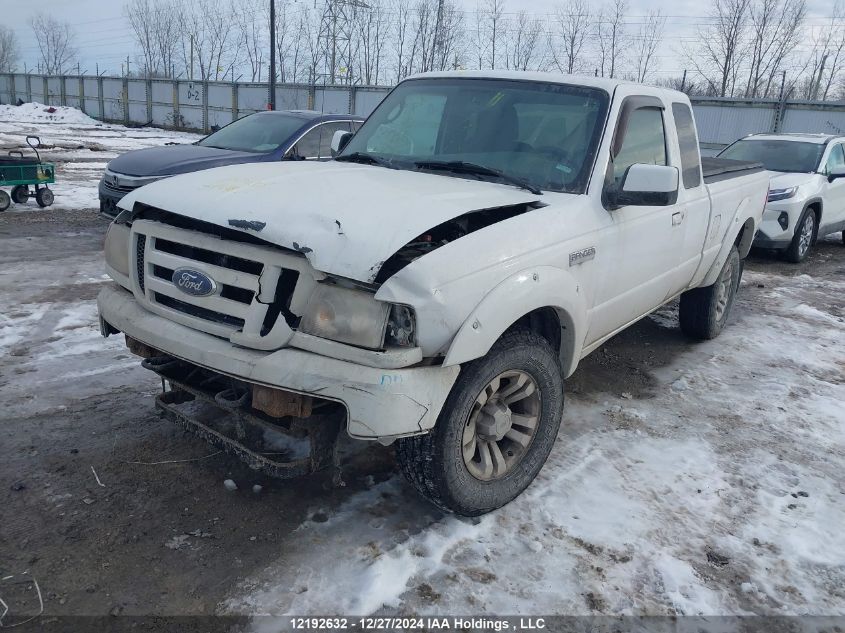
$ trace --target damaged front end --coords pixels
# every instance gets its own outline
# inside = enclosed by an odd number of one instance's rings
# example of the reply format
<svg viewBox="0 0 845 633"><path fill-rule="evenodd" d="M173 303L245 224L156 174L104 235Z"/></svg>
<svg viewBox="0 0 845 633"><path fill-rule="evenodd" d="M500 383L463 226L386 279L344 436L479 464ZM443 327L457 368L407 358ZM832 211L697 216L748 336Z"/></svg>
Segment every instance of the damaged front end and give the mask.
<svg viewBox="0 0 845 633"><path fill-rule="evenodd" d="M244 382L159 352L128 337L127 344L130 350L143 357L142 366L162 378L162 392L156 398L155 406L161 415L227 453L240 459L252 469L274 478L292 478L306 475L334 466L336 481L341 476L337 448L339 433L344 426L346 415L344 407L338 403L288 391Z"/></svg>

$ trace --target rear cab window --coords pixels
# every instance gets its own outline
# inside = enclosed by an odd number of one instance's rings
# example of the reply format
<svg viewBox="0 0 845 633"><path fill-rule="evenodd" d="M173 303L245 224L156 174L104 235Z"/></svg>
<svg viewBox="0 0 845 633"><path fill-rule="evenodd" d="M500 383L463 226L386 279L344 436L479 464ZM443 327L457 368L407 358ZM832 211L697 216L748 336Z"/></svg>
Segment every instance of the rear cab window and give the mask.
<svg viewBox="0 0 845 633"><path fill-rule="evenodd" d="M688 105L676 102L672 104L673 117L678 137L682 171L683 186L687 189L698 187L701 183L701 160L692 113Z"/></svg>

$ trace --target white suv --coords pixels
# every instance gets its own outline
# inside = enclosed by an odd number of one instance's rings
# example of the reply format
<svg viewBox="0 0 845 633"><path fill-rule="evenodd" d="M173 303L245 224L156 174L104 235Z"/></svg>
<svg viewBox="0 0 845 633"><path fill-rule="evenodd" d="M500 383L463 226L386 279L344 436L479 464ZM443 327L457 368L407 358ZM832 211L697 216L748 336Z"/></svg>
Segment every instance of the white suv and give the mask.
<svg viewBox="0 0 845 633"><path fill-rule="evenodd" d="M820 134L762 134L748 136L735 142L718 155L722 158L760 161L773 174L763 221L754 241L754 246L784 251L787 260L796 263L804 260L812 244L820 237L842 230L845 243L845 137Z"/></svg>

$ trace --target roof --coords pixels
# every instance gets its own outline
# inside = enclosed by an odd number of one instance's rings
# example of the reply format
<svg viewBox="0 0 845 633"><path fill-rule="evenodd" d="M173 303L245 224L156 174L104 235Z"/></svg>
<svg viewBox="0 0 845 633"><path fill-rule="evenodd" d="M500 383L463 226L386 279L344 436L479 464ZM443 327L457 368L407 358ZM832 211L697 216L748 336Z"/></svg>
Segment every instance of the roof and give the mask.
<svg viewBox="0 0 845 633"><path fill-rule="evenodd" d="M791 141L820 144L825 144L836 138L843 138L835 135L820 133L796 133L768 134L763 133L759 134L751 134L740 140L772 140Z"/></svg>
<svg viewBox="0 0 845 633"><path fill-rule="evenodd" d="M622 80L551 72L500 70L459 70L455 71L440 71L416 74L407 79L428 78L465 78L518 80L565 84L600 88L612 94L617 86L624 85L637 85L642 87L649 93L656 91L672 93L678 92L665 88L659 88Z"/></svg>

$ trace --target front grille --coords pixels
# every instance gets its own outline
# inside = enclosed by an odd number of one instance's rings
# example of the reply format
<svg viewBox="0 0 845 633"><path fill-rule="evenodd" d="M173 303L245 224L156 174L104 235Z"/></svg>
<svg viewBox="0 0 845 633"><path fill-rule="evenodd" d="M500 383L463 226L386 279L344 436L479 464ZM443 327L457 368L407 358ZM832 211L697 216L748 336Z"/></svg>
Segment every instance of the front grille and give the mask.
<svg viewBox="0 0 845 633"><path fill-rule="evenodd" d="M303 256L271 247L226 240L217 236L146 220L136 220L131 228L136 241L135 259L138 289L148 309L163 314L175 322L219 336L228 338L240 345L272 350L284 345L298 326L302 309L316 282L317 275ZM212 279L214 291L204 296L188 294L172 282L175 271L183 268L200 273Z"/></svg>
<svg viewBox="0 0 845 633"><path fill-rule="evenodd" d="M244 327L244 320L222 313L196 306L186 302L181 301L160 293L154 293L156 302L167 307L192 315L207 321L226 324L240 329Z"/></svg>
<svg viewBox="0 0 845 633"><path fill-rule="evenodd" d="M116 193L125 194L134 191L137 187L122 185L115 185L108 182L104 180L104 187L108 190Z"/></svg>
<svg viewBox="0 0 845 633"><path fill-rule="evenodd" d="M138 284L141 291L143 294L145 291L145 276L144 274L145 258L146 236L142 234L137 235L136 248L136 269Z"/></svg>

